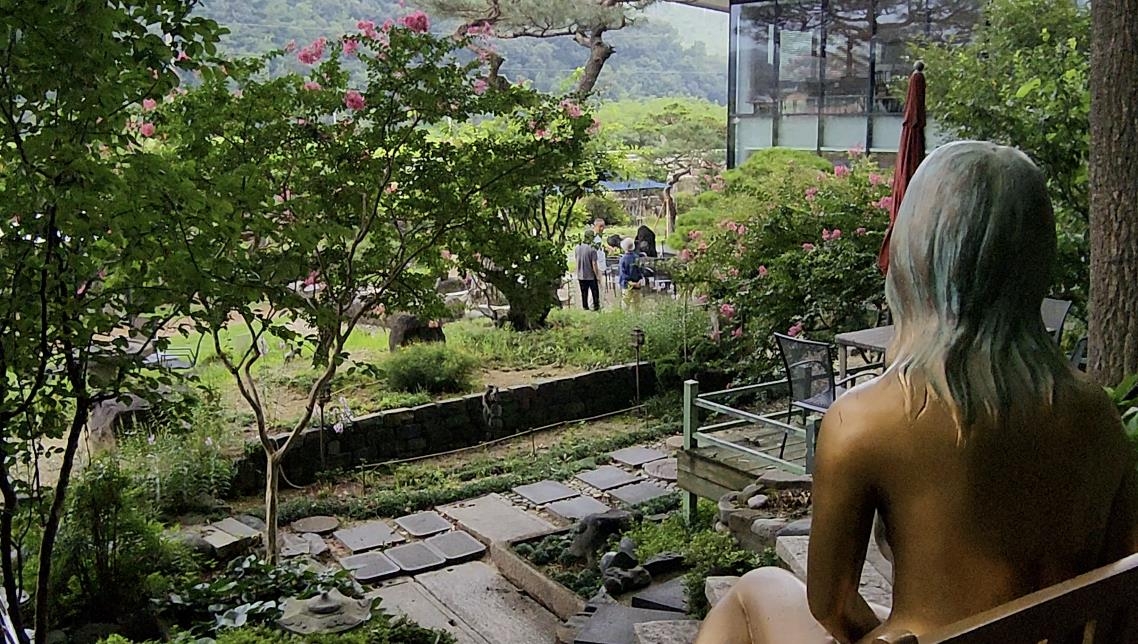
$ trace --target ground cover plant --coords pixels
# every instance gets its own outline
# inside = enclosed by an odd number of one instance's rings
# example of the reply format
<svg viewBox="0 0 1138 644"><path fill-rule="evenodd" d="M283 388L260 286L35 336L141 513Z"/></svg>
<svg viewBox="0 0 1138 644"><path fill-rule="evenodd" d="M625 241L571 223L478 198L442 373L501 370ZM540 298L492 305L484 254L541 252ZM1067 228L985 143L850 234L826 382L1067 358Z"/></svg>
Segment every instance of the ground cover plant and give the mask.
<svg viewBox="0 0 1138 644"><path fill-rule="evenodd" d="M223 630L210 640L215 644L454 644L455 640L449 632L422 627L403 617L393 617L376 611L369 622L346 633L297 635L267 626L246 626ZM189 633L176 633L170 641L176 644L196 644L203 640ZM132 644L132 640L117 635L101 640L100 644ZM139 644L155 644L148 641Z"/></svg>

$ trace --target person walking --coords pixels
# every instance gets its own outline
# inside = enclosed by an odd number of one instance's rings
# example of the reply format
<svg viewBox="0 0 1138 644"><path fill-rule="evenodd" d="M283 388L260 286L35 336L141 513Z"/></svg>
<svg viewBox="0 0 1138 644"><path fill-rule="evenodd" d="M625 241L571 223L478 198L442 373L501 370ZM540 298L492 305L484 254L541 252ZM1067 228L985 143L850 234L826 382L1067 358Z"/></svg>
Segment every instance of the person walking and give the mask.
<svg viewBox="0 0 1138 644"><path fill-rule="evenodd" d="M635 241L631 238L626 237L621 242L621 248L624 252L619 263L619 283L622 293L622 301L625 308L632 308L637 305L641 288L644 284L644 276L639 264L639 255L635 250Z"/></svg>
<svg viewBox="0 0 1138 644"><path fill-rule="evenodd" d="M600 310L599 288L598 281L601 274L598 259L598 252L593 246L593 236L586 232L574 250L576 278L578 282L584 309L589 310L589 294L592 293L592 310L596 311Z"/></svg>

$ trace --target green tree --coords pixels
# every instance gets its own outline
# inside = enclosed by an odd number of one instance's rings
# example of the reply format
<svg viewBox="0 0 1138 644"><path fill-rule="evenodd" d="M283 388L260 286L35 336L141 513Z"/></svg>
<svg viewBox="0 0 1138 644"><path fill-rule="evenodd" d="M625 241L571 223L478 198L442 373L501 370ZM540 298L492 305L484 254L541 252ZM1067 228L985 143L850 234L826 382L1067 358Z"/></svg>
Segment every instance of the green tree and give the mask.
<svg viewBox="0 0 1138 644"><path fill-rule="evenodd" d="M1088 90L1090 33L1089 11L1073 2L1053 2L1049 0L993 0L984 10L984 18L968 43L951 42L917 47L912 53L927 63L929 117L955 137L990 140L1022 148L1044 170L1055 206L1061 247L1054 290L1076 300L1082 308L1086 298L1088 257L1087 228L1089 207L1088 142L1090 97Z"/></svg>
<svg viewBox="0 0 1138 644"><path fill-rule="evenodd" d="M190 16L195 2L77 0L67 3L14 2L0 9L0 117L4 143L0 150L0 179L5 195L0 202L0 265L5 273L0 289L0 366L5 384L0 389L0 489L5 503L0 518L0 557L8 606L17 627L24 624L19 598L20 573L13 564L13 520L24 505L21 492L30 491L34 501L46 493L35 586L35 638L44 643L51 628L50 606L52 558L79 441L92 409L125 393L148 397L171 378L142 368L143 355L164 345L157 332L190 304L188 294L170 288L166 277L184 270L184 256L170 250L178 232L167 212L168 197L181 189L168 161L142 142L153 131L139 105L148 106L178 85L179 75L197 68L196 60L209 54L223 31L213 21ZM55 441L47 453L61 459L57 483L46 491L20 475L21 464L34 465L43 440Z"/></svg>
<svg viewBox="0 0 1138 644"><path fill-rule="evenodd" d="M473 232L501 227L485 215L520 202L557 177L583 151L592 118L579 109L519 86L490 89L477 62L463 63L455 56L469 41L430 35L426 14L412 12L395 25L358 24L360 32L333 39L318 38L295 53L307 73L271 76L267 64L292 52L277 51L264 58L233 61L217 72L203 74L201 87L172 102L158 127L169 131L170 154L184 160L184 175L195 181L203 197L183 204L177 218L189 230L202 231L188 239L195 269L184 275L179 287L197 295L194 315L199 331L211 337L217 353L252 410L266 459L266 549L271 560L277 556L277 495L281 461L308 425L324 388L348 359L344 345L362 316L383 311L442 312L434 281L449 268L443 251L478 239ZM271 436L260 389L251 369L263 355L269 338L311 348L320 374L310 388L302 416L279 437ZM510 136L451 136L452 125L478 117ZM505 251L494 260L530 275L524 262Z"/></svg>

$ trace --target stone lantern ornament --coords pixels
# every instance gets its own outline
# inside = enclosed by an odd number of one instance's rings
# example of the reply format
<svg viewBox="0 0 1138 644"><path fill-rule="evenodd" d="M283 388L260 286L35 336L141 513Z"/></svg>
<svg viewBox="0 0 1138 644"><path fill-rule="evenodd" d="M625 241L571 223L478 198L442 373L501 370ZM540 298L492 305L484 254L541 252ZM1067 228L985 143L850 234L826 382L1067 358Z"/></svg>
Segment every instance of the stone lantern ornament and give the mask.
<svg viewBox="0 0 1138 644"><path fill-rule="evenodd" d="M304 635L319 633L337 633L353 629L371 618L372 599L353 599L345 596L336 588L321 594L307 599L293 597L285 600L282 617L277 621L281 627L291 632Z"/></svg>

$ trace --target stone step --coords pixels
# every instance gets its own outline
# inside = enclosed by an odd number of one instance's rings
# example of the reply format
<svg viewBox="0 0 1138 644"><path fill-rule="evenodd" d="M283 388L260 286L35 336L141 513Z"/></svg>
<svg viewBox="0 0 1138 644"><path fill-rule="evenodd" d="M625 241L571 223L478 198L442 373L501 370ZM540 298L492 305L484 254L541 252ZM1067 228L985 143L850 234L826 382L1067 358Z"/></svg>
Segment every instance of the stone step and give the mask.
<svg viewBox="0 0 1138 644"><path fill-rule="evenodd" d="M873 556L867 555L858 590L866 600L888 608L892 608L892 585L870 561L877 558L884 559L879 552ZM776 553L792 573L805 582L807 569L808 536L786 536L777 538ZM870 551L877 550L876 545L871 538L869 546Z"/></svg>
<svg viewBox="0 0 1138 644"><path fill-rule="evenodd" d="M674 620L672 621L658 621L635 624L634 628L637 644L693 644L698 633L701 622L694 620Z"/></svg>

